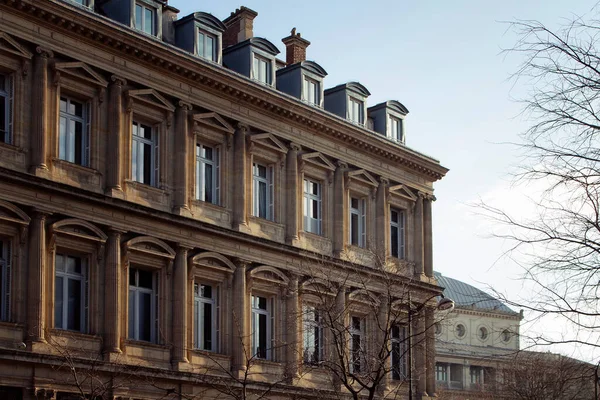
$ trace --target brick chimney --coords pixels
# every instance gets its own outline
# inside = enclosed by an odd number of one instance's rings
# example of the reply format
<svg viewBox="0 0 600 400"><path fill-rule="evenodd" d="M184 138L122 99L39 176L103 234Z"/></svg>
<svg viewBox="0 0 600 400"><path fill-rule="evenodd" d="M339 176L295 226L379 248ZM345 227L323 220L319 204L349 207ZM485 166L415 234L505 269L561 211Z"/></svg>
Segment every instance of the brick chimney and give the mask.
<svg viewBox="0 0 600 400"><path fill-rule="evenodd" d="M253 20L258 14L258 13L246 7L242 6L234 12L227 18L223 22L226 28L222 38L223 44L223 48L233 45L253 37Z"/></svg>
<svg viewBox="0 0 600 400"><path fill-rule="evenodd" d="M296 33L296 28L293 28L290 36L282 39L282 41L286 47L286 64L289 65L304 61L306 60L306 49L311 43L307 40L302 38L300 33Z"/></svg>

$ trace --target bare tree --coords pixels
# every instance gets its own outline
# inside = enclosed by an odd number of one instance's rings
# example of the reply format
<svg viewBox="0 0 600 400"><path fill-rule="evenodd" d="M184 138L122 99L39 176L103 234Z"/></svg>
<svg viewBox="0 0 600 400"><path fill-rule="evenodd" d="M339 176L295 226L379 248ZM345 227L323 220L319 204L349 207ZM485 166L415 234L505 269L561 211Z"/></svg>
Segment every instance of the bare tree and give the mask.
<svg viewBox="0 0 600 400"><path fill-rule="evenodd" d="M570 324L567 336L555 337L541 335L532 339L538 344L573 343L590 347L598 347L599 310L600 248L600 50L597 46L600 33L600 22L595 8L588 17L573 17L555 31L536 21L510 21L510 26L519 36L518 43L506 53L522 57L523 63L513 76L516 85L524 85L528 90L528 97L524 99L524 113L532 122L531 127L521 135L522 141L518 145L523 152L523 162L516 176L517 182L544 187L542 193L534 199L535 213L526 217L517 217L505 209L483 204L486 214L506 227L495 234L513 243L507 255L525 268L524 278L535 288L525 301L514 301L504 298L508 303L530 311L530 315L553 315Z"/></svg>
<svg viewBox="0 0 600 400"><path fill-rule="evenodd" d="M592 365L567 357L558 354L538 352L523 351L516 354L512 359L505 363L500 375L498 385L499 392L509 399L520 400L595 400L594 390L595 378L595 369Z"/></svg>
<svg viewBox="0 0 600 400"><path fill-rule="evenodd" d="M343 397L349 395L352 399L405 398L406 394L420 378L411 364L420 356L425 363L425 354L427 334L433 327L433 321L425 322L424 313L426 305L432 310L437 304L435 300L436 294L430 293L428 297L421 293L417 296L413 291L411 274L406 272L413 267L408 263L375 262L368 269L356 262L345 262L343 268L328 268L326 263L305 266L311 278L305 281L302 290L302 358L305 371L312 369L320 373L326 372L330 378L331 387ZM388 392L382 389L387 386Z"/></svg>

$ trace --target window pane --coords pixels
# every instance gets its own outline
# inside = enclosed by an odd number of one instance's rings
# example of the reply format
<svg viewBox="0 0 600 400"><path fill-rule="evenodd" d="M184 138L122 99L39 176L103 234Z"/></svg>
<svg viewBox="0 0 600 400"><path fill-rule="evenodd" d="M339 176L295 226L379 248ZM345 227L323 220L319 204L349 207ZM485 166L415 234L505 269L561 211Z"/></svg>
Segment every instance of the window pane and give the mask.
<svg viewBox="0 0 600 400"><path fill-rule="evenodd" d="M81 324L81 310L82 300L81 295L82 283L80 280L72 279L68 279L68 305L67 310L68 316L67 325L67 329L80 331L82 327Z"/></svg>
<svg viewBox="0 0 600 400"><path fill-rule="evenodd" d="M68 161L74 162L81 165L83 162L82 156L83 154L83 142L82 144L83 136L83 123L79 121L74 121L73 127L74 131L74 142L72 145L72 150L73 156L69 157L73 159Z"/></svg>
<svg viewBox="0 0 600 400"><path fill-rule="evenodd" d="M398 231L398 227L392 226L391 229L391 255L394 257L398 257L399 253L399 243L398 239L399 239Z"/></svg>
<svg viewBox="0 0 600 400"><path fill-rule="evenodd" d="M135 304L136 292L133 290L129 290L128 309L128 337L131 339L135 339L135 315L136 317L135 310ZM130 285L131 283L131 276L134 274L131 274L132 271L130 270Z"/></svg>
<svg viewBox="0 0 600 400"><path fill-rule="evenodd" d="M266 218L267 216L267 184L264 182L259 182L258 185L258 206L259 208L258 213L258 217L262 218Z"/></svg>
<svg viewBox="0 0 600 400"><path fill-rule="evenodd" d="M200 291L200 295L203 297L208 298L212 298L212 287L208 285L201 285Z"/></svg>
<svg viewBox="0 0 600 400"><path fill-rule="evenodd" d="M136 28L141 30L142 28L142 17L143 9L141 5L136 5L135 8L135 26Z"/></svg>
<svg viewBox="0 0 600 400"><path fill-rule="evenodd" d="M202 146L202 157L208 160L213 160L213 149L210 147Z"/></svg>
<svg viewBox="0 0 600 400"><path fill-rule="evenodd" d="M67 136L66 127L67 121L65 117L60 117L59 124L59 158L63 160L65 160L67 156L67 139L66 134Z"/></svg>
<svg viewBox="0 0 600 400"><path fill-rule="evenodd" d="M267 316L261 313L258 318L259 319L258 328L258 342L257 357L262 358L266 358L267 352Z"/></svg>
<svg viewBox="0 0 600 400"><path fill-rule="evenodd" d="M151 341L151 327L153 322L151 316L151 294L147 293L138 293L139 297L139 339L146 341Z"/></svg>
<svg viewBox="0 0 600 400"><path fill-rule="evenodd" d="M63 277L55 277L55 325L56 328L64 328L63 325Z"/></svg>
<svg viewBox="0 0 600 400"><path fill-rule="evenodd" d="M145 17L144 24L144 32L148 33L149 34L153 34L153 28L154 30L153 23L153 10L152 10L148 8L144 8L144 19Z"/></svg>
<svg viewBox="0 0 600 400"><path fill-rule="evenodd" d="M356 245L359 243L359 234L358 223L359 217L356 213L352 213L351 216L351 244Z"/></svg>
<svg viewBox="0 0 600 400"><path fill-rule="evenodd" d="M204 42L205 40L205 35L201 32L199 32L198 37L198 55L204 57L206 57L205 52Z"/></svg>
<svg viewBox="0 0 600 400"><path fill-rule="evenodd" d="M215 61L214 52L214 38L209 36L206 36L206 50L205 57L214 61Z"/></svg>
<svg viewBox="0 0 600 400"><path fill-rule="evenodd" d="M142 182L149 185L152 184L152 148L151 144L145 143L143 145L143 180Z"/></svg>
<svg viewBox="0 0 600 400"><path fill-rule="evenodd" d="M257 308L264 310L268 309L267 308L267 299L263 297L257 297L258 301Z"/></svg>
<svg viewBox="0 0 600 400"><path fill-rule="evenodd" d="M204 201L211 202L212 204L213 200L213 166L209 164L205 164L205 196Z"/></svg>
<svg viewBox="0 0 600 400"><path fill-rule="evenodd" d="M212 350L212 304L204 303L204 322L203 320L204 327L203 331L204 339L204 350Z"/></svg>
<svg viewBox="0 0 600 400"><path fill-rule="evenodd" d="M153 289L153 276L152 272L142 270L138 270L139 278L139 282L138 286L143 288L152 289Z"/></svg>

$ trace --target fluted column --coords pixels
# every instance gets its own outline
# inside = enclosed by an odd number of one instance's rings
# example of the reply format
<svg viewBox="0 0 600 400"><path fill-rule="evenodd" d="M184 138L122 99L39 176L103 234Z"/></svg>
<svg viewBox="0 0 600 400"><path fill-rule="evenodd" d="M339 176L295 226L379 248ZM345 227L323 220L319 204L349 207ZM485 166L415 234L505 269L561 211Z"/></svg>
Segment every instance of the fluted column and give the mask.
<svg viewBox="0 0 600 400"><path fill-rule="evenodd" d="M434 310L430 308L426 308L425 311L426 344L426 379L427 377L426 388L427 392L430 397L434 396L436 392L435 369L435 348L434 325Z"/></svg>
<svg viewBox="0 0 600 400"><path fill-rule="evenodd" d="M52 51L37 46L34 61L34 72L32 89L31 120L31 161L33 173L42 172L48 170L47 162L48 152L48 60L53 57Z"/></svg>
<svg viewBox="0 0 600 400"><path fill-rule="evenodd" d="M424 315L422 313L415 316L415 320L416 328L414 333L415 339L414 343L415 351L415 371L414 378L416 382L417 394L419 399L426 394L426 352L425 319Z"/></svg>
<svg viewBox="0 0 600 400"><path fill-rule="evenodd" d="M427 277L433 277L433 249L432 226L432 203L434 199L433 196L427 196L424 200L423 211L424 247L424 272Z"/></svg>
<svg viewBox="0 0 600 400"><path fill-rule="evenodd" d="M232 371L244 371L246 368L246 361L252 356L249 353L249 340L247 332L248 331L246 314L248 313L248 307L246 273L249 262L247 261L238 259L236 262L236 269L234 273L233 286L233 320L232 343Z"/></svg>
<svg viewBox="0 0 600 400"><path fill-rule="evenodd" d="M33 215L30 225L29 248L28 299L28 314L27 318L29 339L33 342L45 341L45 315L44 310L45 298L44 294L46 293L45 286L46 262L46 230L45 226L47 214L36 211Z"/></svg>
<svg viewBox="0 0 600 400"><path fill-rule="evenodd" d="M173 319L173 327L172 325L173 338L172 359L173 363L188 362L186 351L187 335L186 316L187 318L187 291L188 287L187 282L188 271L187 258L188 252L191 248L179 245L177 249L174 268L172 313Z"/></svg>
<svg viewBox="0 0 600 400"><path fill-rule="evenodd" d="M333 198L334 202L333 221L333 246L334 254L338 256L344 249L345 226L344 221L345 214L347 211L344 206L345 204L345 173L348 167L346 163L338 161L336 167L334 174L334 179Z"/></svg>
<svg viewBox="0 0 600 400"><path fill-rule="evenodd" d="M423 229L423 194L419 192L416 202L414 220L414 246L415 256L414 260L415 264L415 276L419 278L424 275L424 252Z"/></svg>
<svg viewBox="0 0 600 400"><path fill-rule="evenodd" d="M246 142L246 137L248 130L247 126L240 123L237 128L234 134L234 168L232 176L233 190L233 212L234 228L239 228L248 224L247 219L248 214L247 197L247 187L250 183L246 181L249 179L248 168Z"/></svg>
<svg viewBox="0 0 600 400"><path fill-rule="evenodd" d="M124 130L123 121L123 108L122 97L123 87L127 84L127 80L114 75L111 78L112 82L110 86L109 121L108 143L107 150L107 191L113 192L122 190L121 182L123 175L122 169L124 152L123 137Z"/></svg>
<svg viewBox="0 0 600 400"><path fill-rule="evenodd" d="M300 149L300 146L294 143L290 143L290 148L287 154L286 165L286 212L287 216L286 221L286 239L287 243L292 243L293 241L298 239L298 233L300 228L299 219L299 198L298 194L302 184L299 183L298 160L298 153Z"/></svg>
<svg viewBox="0 0 600 400"><path fill-rule="evenodd" d="M292 379L299 376L299 370L300 358L299 354L300 349L298 337L299 327L299 320L302 311L299 304L298 287L298 277L294 274L290 280L288 287L287 310L287 317L288 321L286 334L287 338L286 354L287 370L287 376Z"/></svg>
<svg viewBox="0 0 600 400"><path fill-rule="evenodd" d="M175 186L175 198L174 205L175 211L184 214L189 214L189 207L188 203L190 190L189 185L189 170L190 166L188 162L190 158L189 155L190 140L189 135L189 111L193 108L190 104L180 101L177 108L176 113L175 153L175 172L174 176Z"/></svg>
<svg viewBox="0 0 600 400"><path fill-rule="evenodd" d="M377 189L376 198L375 243L376 241L375 250L378 258L377 263L383 266L389 253L387 249L389 245L388 233L390 229L389 227L390 223L388 219L389 209L387 202L387 197L389 182L387 178L380 178L380 183Z"/></svg>
<svg viewBox="0 0 600 400"><path fill-rule="evenodd" d="M121 313L123 312L120 298L122 278L121 259L121 235L126 232L114 229L110 229L108 233L108 238L106 248L105 275L105 284L104 288L105 300L105 327L104 350L108 353L121 353L120 343L121 333Z"/></svg>

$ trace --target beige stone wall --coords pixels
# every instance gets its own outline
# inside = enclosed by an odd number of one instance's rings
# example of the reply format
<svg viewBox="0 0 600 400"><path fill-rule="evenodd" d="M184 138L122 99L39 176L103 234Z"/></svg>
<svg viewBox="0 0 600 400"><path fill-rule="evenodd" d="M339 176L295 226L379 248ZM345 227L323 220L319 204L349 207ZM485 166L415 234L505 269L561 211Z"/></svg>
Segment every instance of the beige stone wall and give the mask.
<svg viewBox="0 0 600 400"><path fill-rule="evenodd" d="M73 358L84 371L100 363L99 377L110 375L106 365L138 370L126 385L111 389L115 396L130 395L136 398L165 398L158 388L178 384L187 393L199 393L203 385L189 377L191 373L220 379L244 376L251 332L250 295L272 298L273 349L270 359L251 364L251 377L258 385L280 383L306 389L331 385L330 377L317 369L294 381L289 371L302 371L300 352L282 346L291 342L300 351L301 325L292 318L304 302L297 283L311 278L310 267L342 272L348 261L364 265L367 278L389 258L389 206L405 210L406 260L389 259L403 285L423 301L440 291L432 277L430 208L434 182L447 172L438 162L325 113L208 64L176 52L160 42L132 33L129 29L104 22L101 17L56 1L36 1L0 2L0 73L14 77L14 126L12 143L0 143L0 238L11 250L11 271L3 303L7 308L6 321L0 323L0 386L16 386L49 398L57 391L73 391L73 382L66 378L61 386L62 363ZM58 330L55 312L57 254L70 254L86 261L85 323L81 333ZM83 166L60 159L60 96L77 99L88 107L89 149ZM154 278L153 343L129 339L129 271L136 267L152 272ZM193 293L195 283L208 283L219 289L219 313L215 352L196 350ZM136 182L132 174L133 122L148 124L157 135L152 185ZM196 144L200 143L219 150L218 194L211 205L197 198ZM322 188L322 234L303 232L303 177L319 180ZM253 163L269 166L272 172L272 208L268 219L253 215ZM366 242L364 248L349 245L349 196L359 196L366 201ZM383 283L369 277L369 290L377 297ZM425 381L425 356L416 360L416 368ZM13 372L7 365L10 359L16 360ZM274 389L272 398L277 398L283 389ZM141 375L154 377L143 383Z"/></svg>

